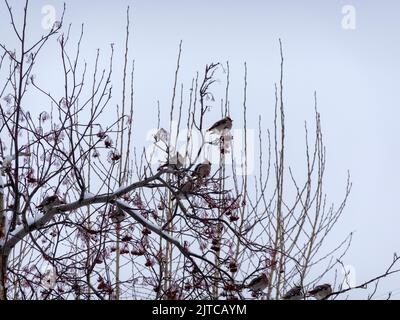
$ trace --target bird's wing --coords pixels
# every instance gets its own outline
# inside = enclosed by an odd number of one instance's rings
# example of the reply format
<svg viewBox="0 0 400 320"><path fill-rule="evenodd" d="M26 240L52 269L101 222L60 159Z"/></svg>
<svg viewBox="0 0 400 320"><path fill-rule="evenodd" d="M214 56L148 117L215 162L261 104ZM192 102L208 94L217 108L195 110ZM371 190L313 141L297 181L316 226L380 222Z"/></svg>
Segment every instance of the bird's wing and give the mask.
<svg viewBox="0 0 400 320"><path fill-rule="evenodd" d="M224 119L220 120L213 125L213 126L208 129L208 131L211 131L225 123L225 121L227 120Z"/></svg>
<svg viewBox="0 0 400 320"><path fill-rule="evenodd" d="M325 286L321 285L319 285L317 286L308 292L311 294L315 294L321 291L321 290L325 290L326 289Z"/></svg>
<svg viewBox="0 0 400 320"><path fill-rule="evenodd" d="M180 191L184 193L188 193L191 189L191 183L192 182L188 181L186 182L181 186Z"/></svg>
<svg viewBox="0 0 400 320"><path fill-rule="evenodd" d="M291 289L282 297L285 299L292 298L290 297L296 296L302 294L302 289L298 287L295 287Z"/></svg>
<svg viewBox="0 0 400 320"><path fill-rule="evenodd" d="M42 202L36 207L44 207L44 206L59 202L61 202L61 201L58 197L54 195L55 196L51 196L44 198Z"/></svg>
<svg viewBox="0 0 400 320"><path fill-rule="evenodd" d="M38 208L42 208L48 203L48 199L46 197L40 204L35 207Z"/></svg>
<svg viewBox="0 0 400 320"><path fill-rule="evenodd" d="M261 281L261 277L257 277L253 279L252 279L248 285L250 287L255 285Z"/></svg>
<svg viewBox="0 0 400 320"><path fill-rule="evenodd" d="M202 165L203 164L198 164L194 169L192 175L193 176L197 174L199 170Z"/></svg>
<svg viewBox="0 0 400 320"><path fill-rule="evenodd" d="M292 289L290 290L284 294L283 299L288 299L294 295L294 289Z"/></svg>

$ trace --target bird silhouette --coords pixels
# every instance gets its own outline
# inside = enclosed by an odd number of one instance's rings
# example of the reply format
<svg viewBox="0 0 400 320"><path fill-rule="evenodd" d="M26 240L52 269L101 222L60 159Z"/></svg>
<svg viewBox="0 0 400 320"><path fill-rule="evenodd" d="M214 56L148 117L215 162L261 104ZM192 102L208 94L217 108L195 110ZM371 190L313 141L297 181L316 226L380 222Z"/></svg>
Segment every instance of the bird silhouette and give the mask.
<svg viewBox="0 0 400 320"><path fill-rule="evenodd" d="M261 275L251 280L247 287L254 292L257 292L262 291L267 287L269 283L267 275L264 273L261 274Z"/></svg>
<svg viewBox="0 0 400 320"><path fill-rule="evenodd" d="M300 300L304 299L304 291L302 287L300 286L296 286L292 288L287 292L283 295L282 299L285 300Z"/></svg>
<svg viewBox="0 0 400 320"><path fill-rule="evenodd" d="M57 196L59 195L53 195L51 196L45 197L41 203L37 206L36 207L38 210L44 213L51 209L52 208L66 203Z"/></svg>
<svg viewBox="0 0 400 320"><path fill-rule="evenodd" d="M192 174L192 176L196 176L202 179L207 177L210 175L211 171L211 162L210 162L207 160L206 160L202 163L197 165L194 170Z"/></svg>
<svg viewBox="0 0 400 320"><path fill-rule="evenodd" d="M176 194L176 195L171 198L171 200L180 199L187 197L195 191L196 185L194 181L193 180L189 178L188 180L181 185Z"/></svg>
<svg viewBox="0 0 400 320"><path fill-rule="evenodd" d="M317 299L318 300L322 300L324 299L332 293L332 288L330 284L323 284L317 286L313 289L308 292L309 295Z"/></svg>
<svg viewBox="0 0 400 320"><path fill-rule="evenodd" d="M224 119L220 120L211 126L207 131L208 132L219 134L222 134L224 131L229 130L232 128L233 120L229 117L225 117Z"/></svg>

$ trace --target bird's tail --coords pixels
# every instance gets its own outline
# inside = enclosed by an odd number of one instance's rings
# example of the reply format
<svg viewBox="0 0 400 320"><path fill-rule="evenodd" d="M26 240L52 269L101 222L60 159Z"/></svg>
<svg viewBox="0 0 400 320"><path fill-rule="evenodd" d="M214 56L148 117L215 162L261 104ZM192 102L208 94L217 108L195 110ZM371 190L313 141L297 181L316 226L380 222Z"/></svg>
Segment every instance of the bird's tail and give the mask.
<svg viewBox="0 0 400 320"><path fill-rule="evenodd" d="M211 128L206 131L207 132L213 133L211 134L217 133L217 130L215 128Z"/></svg>

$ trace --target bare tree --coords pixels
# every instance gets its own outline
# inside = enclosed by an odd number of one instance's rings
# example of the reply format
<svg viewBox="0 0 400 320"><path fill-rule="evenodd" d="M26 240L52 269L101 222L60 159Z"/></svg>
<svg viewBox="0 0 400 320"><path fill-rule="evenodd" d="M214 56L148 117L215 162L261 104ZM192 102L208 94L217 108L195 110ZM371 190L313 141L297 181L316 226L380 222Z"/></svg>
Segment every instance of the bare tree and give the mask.
<svg viewBox="0 0 400 320"><path fill-rule="evenodd" d="M80 50L85 31L82 26L78 42L71 44L71 26L65 31L62 17L47 34L36 41L26 36L29 4L25 1L22 26L16 25L10 4L5 1L18 47L10 48L1 43L0 66L0 155L1 159L0 220L0 299L280 299L296 283L305 293L341 266L341 260L351 243L352 234L329 250L323 246L343 212L351 190L350 176L345 183L343 199L337 207L329 202L323 188L326 157L316 93L314 97L315 118L312 125L304 124L304 179L297 177L286 156L286 139L284 89L284 56L280 42L281 74L275 87L274 120L270 132L260 117L258 132L258 175L249 175L249 158L256 155L248 149L247 106L248 65L244 65L243 126L240 131L244 143L238 159L232 128L223 125L214 133L205 131L213 124L207 112L219 99L221 119L231 114L229 97L230 81L229 64L212 63L194 77L187 92L178 80L182 47L180 43L170 109L169 130L161 128L160 111L152 146L146 150L134 148L134 62L129 57L130 17L128 8L122 87L118 104L112 85L115 48L111 45L107 66L102 66L102 55L98 49L93 64L82 63ZM49 40L58 44L62 77L55 80L60 89L52 93L41 85L40 78L35 77L36 62ZM342 288L341 283L331 283L335 290L323 298L336 297L345 292L365 286L398 271L397 256L384 274L354 288ZM36 115L29 108L29 95L41 96L48 102L47 108ZM262 273L266 280L264 290L249 290L249 282ZM226 78L223 90L216 88L216 79ZM210 165L207 161L213 154L218 154ZM178 137L183 135L185 140L179 146Z"/></svg>

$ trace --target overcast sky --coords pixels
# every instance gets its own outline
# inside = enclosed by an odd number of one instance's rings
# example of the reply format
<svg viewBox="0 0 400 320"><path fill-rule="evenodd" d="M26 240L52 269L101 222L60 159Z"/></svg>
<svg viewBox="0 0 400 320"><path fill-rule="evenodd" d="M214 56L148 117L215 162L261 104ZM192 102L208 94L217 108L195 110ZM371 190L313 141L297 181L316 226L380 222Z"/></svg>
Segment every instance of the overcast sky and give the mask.
<svg viewBox="0 0 400 320"><path fill-rule="evenodd" d="M399 203L400 153L398 136L400 68L399 56L400 1L351 1L208 1L144 1L71 1L67 3L65 21L73 24L72 33L78 36L80 23L85 22L85 34L82 55L89 64L93 62L98 47L107 55L110 43L115 43L117 61L123 57L125 18L126 7L130 4L133 30L130 49L131 56L136 62L136 129L137 139L144 139L156 119L158 99L165 119L168 111L179 42L184 41L180 81L184 82L187 90L193 76L209 62L230 62L232 85L231 105L233 118L240 118L243 88L243 63L248 62L248 90L249 128L257 128L258 114L265 115L267 123L274 106L274 83L279 80L279 37L283 42L285 61L285 98L288 127L288 162L295 167L303 150L302 139L304 121L313 122L313 92L317 91L327 152L326 190L331 200L338 203L343 196L347 170L351 173L353 189L342 219L335 230L333 241L339 241L350 232L355 231L353 244L344 262L355 267L357 283L382 273L391 260L394 252L399 252ZM49 0L31 1L29 23L31 37L44 34L42 8L46 5L54 6L57 15L61 14L62 2ZM59 57L50 45L42 62L41 81L43 85L52 88L52 72L57 72L52 65ZM0 16L0 41L12 45L15 40L8 28L8 18L5 5L1 3ZM383 282L377 297L384 298L387 291L395 290L393 298L400 298L400 276ZM349 5L355 9L355 20L343 26L343 7ZM20 10L22 1L12 1L15 10ZM115 66L115 74L121 74L122 63ZM367 293L360 291L354 297L365 297ZM114 84L115 91L119 91L120 81Z"/></svg>

